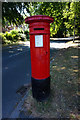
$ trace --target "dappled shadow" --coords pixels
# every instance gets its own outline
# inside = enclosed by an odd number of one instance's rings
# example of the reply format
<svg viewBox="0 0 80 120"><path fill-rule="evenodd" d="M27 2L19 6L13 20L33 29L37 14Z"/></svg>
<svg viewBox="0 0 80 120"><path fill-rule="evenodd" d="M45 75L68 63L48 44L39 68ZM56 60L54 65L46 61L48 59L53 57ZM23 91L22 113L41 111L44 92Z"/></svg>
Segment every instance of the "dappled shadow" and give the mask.
<svg viewBox="0 0 80 120"><path fill-rule="evenodd" d="M69 41L65 40L50 40L50 43L56 43L54 42L59 43L65 43Z"/></svg>
<svg viewBox="0 0 80 120"><path fill-rule="evenodd" d="M3 102L2 100L3 104L2 106L3 110L3 116L5 116L5 117L10 113L13 111L16 106L20 101L22 98L23 97L19 94L16 94L16 90L25 84L27 84L31 83L31 68L30 53L30 49L28 45L21 44L19 45L8 46L5 48L3 48L2 55L2 73L3 81L2 86ZM22 94L25 94L25 90L23 91L22 89Z"/></svg>
<svg viewBox="0 0 80 120"><path fill-rule="evenodd" d="M77 95L79 91L78 90L78 71L79 73L78 66L78 47L74 48L76 47L70 47L66 50L67 49L63 49L62 52L61 50L55 60L56 61L52 63L53 65L51 67L51 82L52 80L51 89L53 91L54 88L55 94L53 92L51 93L54 94L54 99L53 106L54 106L56 102L57 115L60 117L64 117L63 118L69 117L74 115L75 118L78 113L78 105L79 107L78 95Z"/></svg>
<svg viewBox="0 0 80 120"><path fill-rule="evenodd" d="M57 54L60 50L65 50L70 47L74 47L73 48L80 46L79 45L78 43L73 43L73 41L69 41L63 40L65 41L50 41L50 60L55 59L55 58Z"/></svg>
<svg viewBox="0 0 80 120"><path fill-rule="evenodd" d="M3 60L9 58L11 58L20 54L22 54L27 51L30 51L30 45L29 44L31 43L27 42L29 43L25 42L25 44L21 43L23 44L15 45L9 45L5 47L3 47L2 52L2 54Z"/></svg>
<svg viewBox="0 0 80 120"><path fill-rule="evenodd" d="M75 41L77 42L73 41L75 42L73 43L80 43L80 41Z"/></svg>
<svg viewBox="0 0 80 120"><path fill-rule="evenodd" d="M54 59L56 55L59 50L64 48L67 42L68 41L54 41L50 40L50 61L54 56Z"/></svg>
<svg viewBox="0 0 80 120"><path fill-rule="evenodd" d="M76 40L74 40L74 43L80 43L80 38Z"/></svg>
<svg viewBox="0 0 80 120"><path fill-rule="evenodd" d="M55 59L51 62L50 66L51 84L51 93L49 98L43 102L38 102L32 97L31 90L30 91L29 95L25 101L24 104L25 109L24 113L25 113L30 116L30 115L34 117L47 118L74 118L78 118L78 110L79 106L78 95L78 76L78 48L76 47L70 47L66 49L60 49L58 53L57 51L57 55ZM54 51L54 48L53 49ZM54 56L53 57L54 59Z"/></svg>
<svg viewBox="0 0 80 120"><path fill-rule="evenodd" d="M50 49L54 49L52 48L57 49L61 49L66 48L66 45L67 41L50 41Z"/></svg>

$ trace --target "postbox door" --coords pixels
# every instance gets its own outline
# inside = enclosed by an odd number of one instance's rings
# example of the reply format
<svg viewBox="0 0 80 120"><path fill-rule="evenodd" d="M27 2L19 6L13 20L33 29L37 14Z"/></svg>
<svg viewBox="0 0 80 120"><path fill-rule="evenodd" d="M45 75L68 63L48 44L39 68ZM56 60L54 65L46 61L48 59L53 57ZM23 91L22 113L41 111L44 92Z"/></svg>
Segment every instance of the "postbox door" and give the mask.
<svg viewBox="0 0 80 120"><path fill-rule="evenodd" d="M30 44L31 58L31 63L32 77L38 79L44 79L50 76L50 52L49 37L49 33L48 35L44 34L45 35L40 34L42 35L31 35L30 38L31 39Z"/></svg>

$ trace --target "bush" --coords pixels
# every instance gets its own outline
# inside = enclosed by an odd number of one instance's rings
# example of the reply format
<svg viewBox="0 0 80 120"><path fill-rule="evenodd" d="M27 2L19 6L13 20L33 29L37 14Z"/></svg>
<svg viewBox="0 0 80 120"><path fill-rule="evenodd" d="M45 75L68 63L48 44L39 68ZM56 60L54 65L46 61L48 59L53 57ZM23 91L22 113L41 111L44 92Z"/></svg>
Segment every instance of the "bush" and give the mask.
<svg viewBox="0 0 80 120"><path fill-rule="evenodd" d="M26 37L26 35L24 34L22 34L22 30L18 31L19 30L11 30L10 32L0 33L0 37L2 38L2 44L8 44L19 41L20 40L25 41Z"/></svg>
<svg viewBox="0 0 80 120"><path fill-rule="evenodd" d="M26 29L26 31L24 31L24 34L28 34L29 33Z"/></svg>
<svg viewBox="0 0 80 120"><path fill-rule="evenodd" d="M5 33L0 33L0 37L2 40L2 44L10 44L12 42L9 40L7 40L6 35L8 38L8 33L3 34ZM11 34L9 37L11 38Z"/></svg>
<svg viewBox="0 0 80 120"><path fill-rule="evenodd" d="M12 40L12 34L9 32L7 32L3 35L5 36L7 40Z"/></svg>
<svg viewBox="0 0 80 120"><path fill-rule="evenodd" d="M0 37L2 40L2 44L5 44L6 42L6 38L3 33L0 33Z"/></svg>
<svg viewBox="0 0 80 120"><path fill-rule="evenodd" d="M12 37L14 42L20 40L24 41L26 39L25 35L24 35L22 30L18 31L14 30L11 31Z"/></svg>
<svg viewBox="0 0 80 120"><path fill-rule="evenodd" d="M8 32L5 32L4 36L5 36L7 40L8 38Z"/></svg>
<svg viewBox="0 0 80 120"><path fill-rule="evenodd" d="M15 42L17 41L19 36L15 34L13 34L12 37L12 41Z"/></svg>
<svg viewBox="0 0 80 120"><path fill-rule="evenodd" d="M23 34L24 33L23 30L19 30L18 33L22 33Z"/></svg>
<svg viewBox="0 0 80 120"><path fill-rule="evenodd" d="M10 31L12 35L14 34L18 35L18 30L12 30Z"/></svg>
<svg viewBox="0 0 80 120"><path fill-rule="evenodd" d="M26 37L26 35L24 34L20 34L20 40L25 41Z"/></svg>
<svg viewBox="0 0 80 120"><path fill-rule="evenodd" d="M29 38L29 33L26 29L26 31L24 31L24 34L26 35L27 41Z"/></svg>
<svg viewBox="0 0 80 120"><path fill-rule="evenodd" d="M11 30L10 32L12 36L12 41L15 42L19 39L19 35L18 30Z"/></svg>

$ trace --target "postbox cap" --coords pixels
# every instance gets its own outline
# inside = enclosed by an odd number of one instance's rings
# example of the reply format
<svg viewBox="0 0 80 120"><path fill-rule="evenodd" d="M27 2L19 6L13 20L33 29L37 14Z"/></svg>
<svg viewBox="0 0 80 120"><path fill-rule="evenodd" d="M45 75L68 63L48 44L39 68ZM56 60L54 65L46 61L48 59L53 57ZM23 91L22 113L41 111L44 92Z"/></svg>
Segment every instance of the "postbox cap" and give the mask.
<svg viewBox="0 0 80 120"><path fill-rule="evenodd" d="M44 15L34 15L36 16L32 16L25 18L25 23L30 24L28 23L39 22L49 22L49 23L53 22L54 18L53 20L53 17L48 16Z"/></svg>

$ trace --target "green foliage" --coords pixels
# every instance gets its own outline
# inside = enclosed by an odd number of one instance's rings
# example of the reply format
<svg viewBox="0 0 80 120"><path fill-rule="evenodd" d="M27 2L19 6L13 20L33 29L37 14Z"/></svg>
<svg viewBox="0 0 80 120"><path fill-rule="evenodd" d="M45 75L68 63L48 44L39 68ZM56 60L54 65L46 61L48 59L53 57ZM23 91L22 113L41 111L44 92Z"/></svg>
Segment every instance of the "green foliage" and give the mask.
<svg viewBox="0 0 80 120"><path fill-rule="evenodd" d="M13 30L9 31L11 32L0 33L0 37L2 38L2 44L8 44L19 41L22 40L20 41L25 41L26 37L25 34L22 34L21 31Z"/></svg>
<svg viewBox="0 0 80 120"><path fill-rule="evenodd" d="M19 34L17 30L11 30L11 32L10 32L12 36L12 39L15 43L19 38Z"/></svg>
<svg viewBox="0 0 80 120"><path fill-rule="evenodd" d="M74 35L74 31L75 29L75 34L78 35L80 35L79 33L80 29L80 19L79 21L80 15L80 2L70 2L72 3L67 2L64 10L63 13L65 21L64 22L65 25L67 30L69 31L70 35Z"/></svg>
<svg viewBox="0 0 80 120"><path fill-rule="evenodd" d="M3 22L2 20L4 26L8 20L9 21L8 24L11 24L12 23L17 25L22 23L23 19L23 17L20 13L22 9L22 3L18 2L3 2L2 5L2 18Z"/></svg>
<svg viewBox="0 0 80 120"><path fill-rule="evenodd" d="M37 2L31 3L33 2L3 2L2 5L2 20L3 26L5 26L7 22L7 25L16 24L17 26L24 23L24 17L28 15L25 13L25 9L30 16L33 15L34 15L35 8L37 7Z"/></svg>
<svg viewBox="0 0 80 120"><path fill-rule="evenodd" d="M51 24L50 30L51 34L51 37L53 37L53 35L57 35L55 36L57 37L63 36L63 27L65 32L65 27L63 21L63 10L65 6L65 3L59 2L48 2L50 3L46 2L41 2L39 7L36 11L38 15L39 14L51 16L54 18L54 22L52 23Z"/></svg>
<svg viewBox="0 0 80 120"><path fill-rule="evenodd" d="M23 35L24 31L22 29L18 31L18 33L22 33Z"/></svg>
<svg viewBox="0 0 80 120"><path fill-rule="evenodd" d="M19 34L19 40L24 41L25 41L26 37L26 35L24 34Z"/></svg>
<svg viewBox="0 0 80 120"><path fill-rule="evenodd" d="M75 29L75 34L78 35L80 35L79 30L80 32L80 19L79 21L80 15L80 2L38 2L38 9L35 10L35 12L38 16L39 14L51 16L54 18L54 22L52 23L51 24L50 31L51 33L51 37L64 37L62 36L66 37L67 34L74 35L74 31Z"/></svg>
<svg viewBox="0 0 80 120"><path fill-rule="evenodd" d="M24 30L24 34L26 35L27 40L29 40L29 31L27 30L25 32Z"/></svg>
<svg viewBox="0 0 80 120"><path fill-rule="evenodd" d="M27 30L23 32L25 33L23 34L28 34L30 32Z"/></svg>
<svg viewBox="0 0 80 120"><path fill-rule="evenodd" d="M7 38L5 39L12 40L12 34L8 32L7 32L3 35Z"/></svg>
<svg viewBox="0 0 80 120"><path fill-rule="evenodd" d="M9 40L7 40L6 36L7 32L6 34L2 33L0 33L0 36L2 40L2 44L10 44L12 42ZM7 34L7 36L8 36L8 35Z"/></svg>
<svg viewBox="0 0 80 120"><path fill-rule="evenodd" d="M18 31L16 30L12 30L10 31L12 35L14 34L18 35Z"/></svg>
<svg viewBox="0 0 80 120"><path fill-rule="evenodd" d="M3 26L7 25L7 26L11 24L17 24L15 25L23 24L24 20L24 17L35 15L45 15L52 16L54 18L54 22L52 23L51 24L50 31L51 35L49 36L54 37L64 37L62 36L66 37L66 35L70 35L70 36L75 34L76 35L80 35L80 19L79 21L80 17L80 2L22 2L24 3L16 2L7 2L9 3L5 2L7 3L3 3L2 8L2 13L3 17L2 15Z"/></svg>

